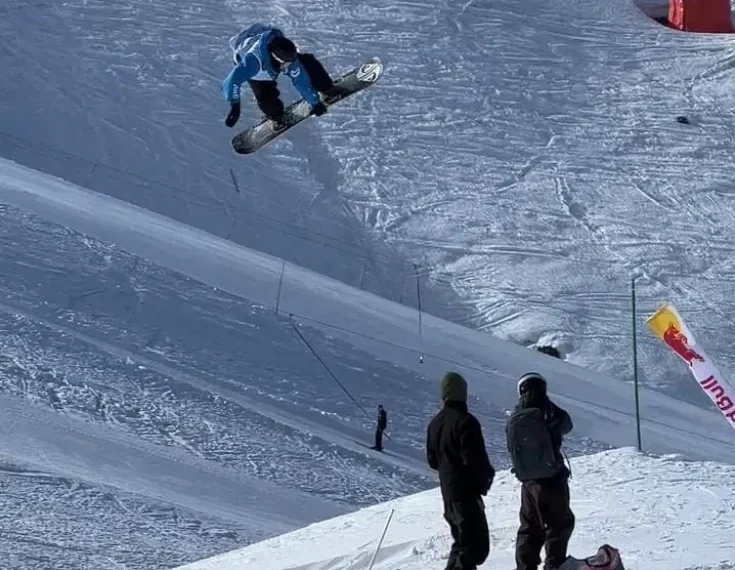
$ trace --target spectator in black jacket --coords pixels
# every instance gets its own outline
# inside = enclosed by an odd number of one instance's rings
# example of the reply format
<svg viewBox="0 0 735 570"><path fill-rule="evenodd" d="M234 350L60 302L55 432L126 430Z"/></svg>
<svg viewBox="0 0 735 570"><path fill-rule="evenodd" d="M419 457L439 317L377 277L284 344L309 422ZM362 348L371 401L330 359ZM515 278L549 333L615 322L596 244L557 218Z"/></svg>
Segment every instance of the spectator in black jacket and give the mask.
<svg viewBox="0 0 735 570"><path fill-rule="evenodd" d="M378 419L376 427L375 438L375 444L372 448L382 452L383 446L382 441L383 437L383 433L387 427L387 414L382 405L378 405Z"/></svg>
<svg viewBox="0 0 735 570"><path fill-rule="evenodd" d="M462 376L454 372L448 372L442 380L441 389L443 408L431 421L427 429L427 459L430 467L438 471L444 508L444 517L448 524L454 541L451 548L446 570L473 570L485 561L489 553L489 533L482 496L487 494L493 482L495 471L488 458L480 423L467 409L467 383Z"/></svg>
<svg viewBox="0 0 735 570"><path fill-rule="evenodd" d="M557 570L567 558L567 549L575 524L575 517L570 508L570 498L568 482L570 472L565 464L561 449L563 437L573 429L572 421L568 413L551 402L547 394L547 382L539 373L529 373L522 376L518 383L519 402L506 427L508 448L513 462L513 472L522 483L520 521L516 544L516 570L536 570L541 561L541 549L545 546L546 554L544 570Z"/></svg>

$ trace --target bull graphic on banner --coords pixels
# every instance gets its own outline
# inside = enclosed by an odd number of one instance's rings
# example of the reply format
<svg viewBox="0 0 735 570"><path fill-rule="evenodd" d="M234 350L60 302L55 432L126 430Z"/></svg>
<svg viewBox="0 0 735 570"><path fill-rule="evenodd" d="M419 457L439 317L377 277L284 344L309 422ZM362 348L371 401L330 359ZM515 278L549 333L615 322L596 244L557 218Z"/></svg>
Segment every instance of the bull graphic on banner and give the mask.
<svg viewBox="0 0 735 570"><path fill-rule="evenodd" d="M720 373L714 363L701 348L697 346L696 340L673 305L666 303L647 320L648 325L652 332L674 351L679 357L687 363L693 375L700 386L725 417L733 428L735 428L735 391Z"/></svg>

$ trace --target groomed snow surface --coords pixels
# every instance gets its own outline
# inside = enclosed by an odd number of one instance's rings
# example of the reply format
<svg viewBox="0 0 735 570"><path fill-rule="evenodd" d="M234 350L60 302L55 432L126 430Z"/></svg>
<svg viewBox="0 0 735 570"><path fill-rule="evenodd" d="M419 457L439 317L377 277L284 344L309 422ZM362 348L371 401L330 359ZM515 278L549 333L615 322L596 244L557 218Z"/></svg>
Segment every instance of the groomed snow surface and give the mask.
<svg viewBox="0 0 735 570"><path fill-rule="evenodd" d="M577 518L575 530L569 552L579 558L593 555L604 541L617 547L627 570L730 570L735 568L735 474L728 464L685 462L674 456L651 457L627 448L578 458L572 461L571 504ZM440 570L444 566L451 540L442 516L442 501L438 490L434 489L346 515L226 554L184 566L177 570L239 570L245 568L263 570L363 570L368 566L391 509L394 513L374 567L378 570ZM520 484L507 470L499 474L485 502L491 537L491 554L482 568L509 570L515 568L513 551L518 522Z"/></svg>
<svg viewBox="0 0 735 570"><path fill-rule="evenodd" d="M639 308L651 311L666 297L676 303L708 352L726 370L735 368L730 339L735 335L730 285L735 277L735 199L731 171L735 90L731 71L735 53L732 36L684 35L653 22L630 0L246 0L117 0L68 0L61 2L7 0L0 8L1 63L9 79L0 83L0 155L10 158L401 302L415 304L414 262L422 278L425 310L527 346L540 341L559 344L573 363L630 380L630 276L639 275ZM377 86L300 127L252 157L233 156L228 144L233 131L221 125L228 110L218 89L232 65L226 39L252 21L275 22L337 74L376 54L386 62L386 73ZM641 381L701 406L710 405L677 364L661 363L656 340L642 335ZM243 125L259 117L254 104L246 97ZM286 80L282 90L290 100L296 93ZM675 122L677 114L690 117L690 126Z"/></svg>

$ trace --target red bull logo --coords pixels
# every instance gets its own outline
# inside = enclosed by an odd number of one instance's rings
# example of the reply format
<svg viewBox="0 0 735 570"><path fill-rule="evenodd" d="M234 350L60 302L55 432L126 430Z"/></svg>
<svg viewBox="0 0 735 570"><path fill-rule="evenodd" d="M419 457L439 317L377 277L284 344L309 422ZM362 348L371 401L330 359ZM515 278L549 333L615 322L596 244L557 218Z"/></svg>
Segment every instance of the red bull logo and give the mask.
<svg viewBox="0 0 735 570"><path fill-rule="evenodd" d="M705 362L704 358L693 349L689 345L687 337L678 330L674 324L670 322L666 330L663 335L663 339L667 345L691 366L692 366L694 361Z"/></svg>

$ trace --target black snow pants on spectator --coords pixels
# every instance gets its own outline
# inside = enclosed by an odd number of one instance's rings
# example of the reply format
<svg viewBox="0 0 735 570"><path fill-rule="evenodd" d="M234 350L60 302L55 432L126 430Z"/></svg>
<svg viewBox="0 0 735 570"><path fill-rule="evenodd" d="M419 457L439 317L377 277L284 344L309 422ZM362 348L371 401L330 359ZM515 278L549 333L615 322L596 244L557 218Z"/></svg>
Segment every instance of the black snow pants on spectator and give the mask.
<svg viewBox="0 0 735 570"><path fill-rule="evenodd" d="M539 481L527 481L522 484L520 516L520 527L517 534L516 551L516 570L537 570L541 560L540 555L543 546L547 554L543 570L557 570L567 558L567 547L575 525L575 517L570 508L570 497L567 476L562 476L554 479Z"/></svg>
<svg viewBox="0 0 735 570"><path fill-rule="evenodd" d="M444 517L450 527L453 540L448 561L445 570L473 570L487 559L489 552L489 531L482 500L478 498L455 501L444 501Z"/></svg>
<svg viewBox="0 0 735 570"><path fill-rule="evenodd" d="M379 425L376 429L375 436L375 441L374 448L379 451L382 451L383 447L382 440L383 442L383 430Z"/></svg>

